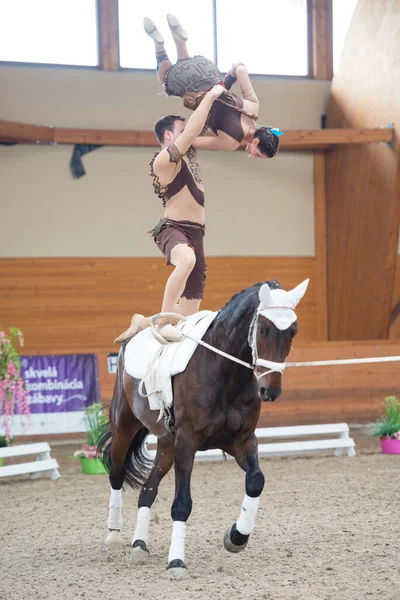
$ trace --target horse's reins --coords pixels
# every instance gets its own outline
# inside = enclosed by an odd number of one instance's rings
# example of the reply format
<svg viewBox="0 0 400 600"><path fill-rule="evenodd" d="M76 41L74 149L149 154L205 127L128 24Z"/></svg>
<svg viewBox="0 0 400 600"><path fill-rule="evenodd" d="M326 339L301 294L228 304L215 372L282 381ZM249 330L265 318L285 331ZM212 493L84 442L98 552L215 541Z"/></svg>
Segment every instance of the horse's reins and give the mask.
<svg viewBox="0 0 400 600"><path fill-rule="evenodd" d="M253 373L257 380L264 376L274 372L278 372L281 373L286 367L286 363L278 363L271 361L261 359L257 356L256 360L253 365L235 357L216 348L210 345L203 341L193 337L188 334L183 334L183 336L188 338L218 354L249 369L253 370ZM256 373L256 366L264 367L271 370L260 373Z"/></svg>
<svg viewBox="0 0 400 600"><path fill-rule="evenodd" d="M264 376L274 372L282 373L286 366L286 362L280 363L275 362L260 358L258 356L255 332L257 324L257 319L255 319L252 342L251 346L253 357L253 364L249 363L231 355L205 342L190 335L190 333L182 333L182 336L190 339L200 345L234 362L252 370L257 380ZM160 343L165 344L166 340L162 336L155 326L155 321L160 318L175 318L181 321L187 321L188 317L175 313L157 313L150 318L150 327L154 336ZM270 370L260 373L256 373L256 367L263 367ZM160 355L158 352L148 371L147 375ZM277 306L267 308L290 308ZM258 315L265 308L257 310Z"/></svg>

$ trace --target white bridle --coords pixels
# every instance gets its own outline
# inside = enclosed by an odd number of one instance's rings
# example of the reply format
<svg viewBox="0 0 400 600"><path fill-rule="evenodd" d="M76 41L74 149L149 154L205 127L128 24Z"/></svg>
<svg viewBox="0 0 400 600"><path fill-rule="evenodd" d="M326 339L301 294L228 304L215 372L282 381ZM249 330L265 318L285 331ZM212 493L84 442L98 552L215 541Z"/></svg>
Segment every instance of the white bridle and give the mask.
<svg viewBox="0 0 400 600"><path fill-rule="evenodd" d="M308 286L309 280L307 279L291 291L286 291L280 288L272 289L266 284L262 285L259 291L259 297L260 303L255 314L249 334L249 344L252 350L253 364L254 374L258 381L262 377L275 372L282 374L286 366L286 362L279 363L260 358L258 355L257 340L257 335L258 320L260 315L271 321L279 330L283 331L288 329L297 319L295 308L298 303L303 296ZM268 370L259 373L257 367L261 367Z"/></svg>
<svg viewBox="0 0 400 600"><path fill-rule="evenodd" d="M297 317L294 308L286 306L270 306L266 307L260 304L258 308L252 324L250 328L249 339L249 344L252 351L253 365L252 365L254 376L256 377L257 381L263 377L271 373L276 372L283 374L283 371L286 367L286 362L279 363L261 358L258 357L257 336L258 319L260 315L267 317L265 312L272 309L289 310L293 311L294 315L290 320L293 322L297 320ZM257 367L263 367L269 370L257 373ZM277 321L274 318L272 322ZM279 326L275 323L276 326Z"/></svg>

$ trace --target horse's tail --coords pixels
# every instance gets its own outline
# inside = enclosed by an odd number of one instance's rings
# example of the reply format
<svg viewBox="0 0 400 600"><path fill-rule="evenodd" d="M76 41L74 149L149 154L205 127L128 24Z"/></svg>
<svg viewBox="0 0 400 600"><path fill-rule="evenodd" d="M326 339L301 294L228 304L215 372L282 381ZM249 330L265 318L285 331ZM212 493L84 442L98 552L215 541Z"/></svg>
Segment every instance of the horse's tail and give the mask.
<svg viewBox="0 0 400 600"><path fill-rule="evenodd" d="M142 427L134 436L131 443L125 458L123 471L124 475L123 483L125 483L134 489L140 489L148 477L148 472L152 464L152 462L144 452L144 442L149 432L146 427ZM101 456L102 461L109 474L112 466L111 453L111 445L112 429L109 421L103 428L102 435L99 441L98 446Z"/></svg>
<svg viewBox="0 0 400 600"><path fill-rule="evenodd" d="M97 443L103 464L109 473L112 467L111 448L111 441L114 427L117 421L117 414L122 402L126 402L123 386L124 358L124 350L125 345L121 345L118 358L117 377L115 383L112 401L109 412L109 419L100 432L99 438ZM145 427L142 427L137 431L132 440L125 458L124 467L124 482L133 488L140 488L146 480L148 476L148 472L153 462L147 457L143 449L144 441L150 431Z"/></svg>
<svg viewBox="0 0 400 600"><path fill-rule="evenodd" d="M134 489L140 489L148 477L148 472L153 462L149 459L144 450L144 443L149 431L146 427L142 427L135 435L131 443L125 459L124 472L124 482Z"/></svg>
<svg viewBox="0 0 400 600"><path fill-rule="evenodd" d="M101 428L99 432L99 436L97 442L97 446L101 461L109 474L110 473L111 467L111 445L112 429L111 424L108 419L107 421ZM111 413L111 407L110 410Z"/></svg>

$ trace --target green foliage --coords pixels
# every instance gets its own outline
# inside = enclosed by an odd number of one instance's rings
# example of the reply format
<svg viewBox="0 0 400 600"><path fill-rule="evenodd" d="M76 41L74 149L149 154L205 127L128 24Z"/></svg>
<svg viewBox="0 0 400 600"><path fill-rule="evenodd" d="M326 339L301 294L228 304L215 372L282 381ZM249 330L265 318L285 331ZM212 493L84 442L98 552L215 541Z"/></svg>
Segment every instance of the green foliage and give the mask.
<svg viewBox="0 0 400 600"><path fill-rule="evenodd" d="M388 396L385 400L385 414L383 418L378 419L372 432L372 436L385 437L394 437L395 433L400 431L400 403L395 396Z"/></svg>
<svg viewBox="0 0 400 600"><path fill-rule="evenodd" d="M22 331L18 328L10 327L9 331L10 331L9 337L6 337L5 332L0 332L0 378L4 380L6 377L9 363L13 362L19 374L20 372L21 365L20 362L20 356L18 351L13 344L16 337L21 345L23 345L23 336Z"/></svg>
<svg viewBox="0 0 400 600"><path fill-rule="evenodd" d="M5 435L0 435L0 448L9 446L13 444L15 440L13 437L9 438Z"/></svg>
<svg viewBox="0 0 400 600"><path fill-rule="evenodd" d="M10 327L8 335L4 330L0 331L0 424L1 428L5 430L5 441L1 442L0 445L8 445L13 438L11 425L13 416L18 408L18 413L26 415L30 413L27 392L23 378L21 376L21 361L19 352L16 348L16 340L17 338L20 346L24 346L23 332L18 328Z"/></svg>
<svg viewBox="0 0 400 600"><path fill-rule="evenodd" d="M86 441L89 446L97 446L99 440L102 432L108 421L108 419L104 412L103 406L99 403L95 403L86 409L85 413L84 420L86 431Z"/></svg>

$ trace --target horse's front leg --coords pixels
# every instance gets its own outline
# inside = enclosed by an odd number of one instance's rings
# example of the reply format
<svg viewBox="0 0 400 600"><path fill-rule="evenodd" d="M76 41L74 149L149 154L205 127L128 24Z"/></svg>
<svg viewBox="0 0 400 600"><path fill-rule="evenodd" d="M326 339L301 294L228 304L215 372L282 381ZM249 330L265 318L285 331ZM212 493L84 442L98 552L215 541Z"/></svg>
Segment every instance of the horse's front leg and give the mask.
<svg viewBox="0 0 400 600"><path fill-rule="evenodd" d="M241 443L237 443L232 449L233 454L240 467L246 472L246 478L245 483L246 493L243 501L239 518L225 534L224 539L224 547L230 552L239 552L244 550L248 542L250 533L253 531L260 498L264 485L264 476L258 464L258 446L257 439L254 433L253 433Z"/></svg>
<svg viewBox="0 0 400 600"><path fill-rule="evenodd" d="M195 454L193 435L189 432L184 432L181 430L177 432L175 446L175 497L172 505L171 512L173 523L173 528L170 548L168 557L167 576L171 579L183 579L189 576L184 560L185 551L186 522L191 513L192 507L190 484Z"/></svg>

